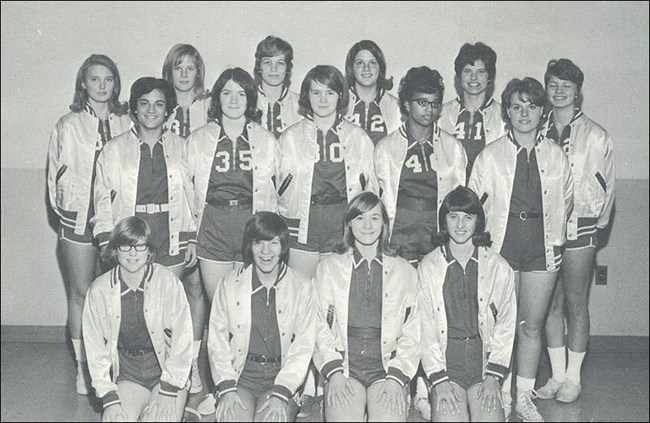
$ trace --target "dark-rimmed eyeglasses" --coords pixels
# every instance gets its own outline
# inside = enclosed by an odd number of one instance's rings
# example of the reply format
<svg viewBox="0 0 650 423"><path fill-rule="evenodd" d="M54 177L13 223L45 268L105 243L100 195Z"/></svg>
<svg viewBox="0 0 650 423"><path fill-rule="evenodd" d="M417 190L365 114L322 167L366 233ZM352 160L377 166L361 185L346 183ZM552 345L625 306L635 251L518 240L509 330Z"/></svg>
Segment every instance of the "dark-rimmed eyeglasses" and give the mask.
<svg viewBox="0 0 650 423"><path fill-rule="evenodd" d="M147 250L148 246L147 244L140 244L136 245L119 245L118 247L119 251L124 252L129 252L133 249L138 252L143 252Z"/></svg>
<svg viewBox="0 0 650 423"><path fill-rule="evenodd" d="M424 107L430 106L433 108L437 108L441 107L442 103L443 102L437 101L429 101L425 99L413 99L409 101L417 102L419 106Z"/></svg>

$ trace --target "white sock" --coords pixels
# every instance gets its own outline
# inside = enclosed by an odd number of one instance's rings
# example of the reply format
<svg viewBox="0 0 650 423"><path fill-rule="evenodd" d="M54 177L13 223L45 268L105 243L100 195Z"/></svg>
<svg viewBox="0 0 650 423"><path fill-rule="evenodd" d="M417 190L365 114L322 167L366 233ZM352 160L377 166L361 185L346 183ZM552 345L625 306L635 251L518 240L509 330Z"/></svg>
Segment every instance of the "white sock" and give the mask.
<svg viewBox="0 0 650 423"><path fill-rule="evenodd" d="M198 358L201 346L202 341L201 340L195 341L197 340L193 341L193 357L194 359Z"/></svg>
<svg viewBox="0 0 650 423"><path fill-rule="evenodd" d="M304 386L303 395L305 395L315 397L316 385L315 377L313 369L309 367L306 377L305 388Z"/></svg>
<svg viewBox="0 0 650 423"><path fill-rule="evenodd" d="M549 355L550 362L552 371L552 378L559 382L563 382L565 380L566 370L566 350L565 346L554 348L547 348Z"/></svg>
<svg viewBox="0 0 650 423"><path fill-rule="evenodd" d="M76 339L72 338L71 340L75 354L75 357L78 363L82 363L82 362L86 361L86 357L84 344L82 339Z"/></svg>
<svg viewBox="0 0 650 423"><path fill-rule="evenodd" d="M568 349L568 364L566 372L566 379L576 384L580 384L581 378L580 379L581 367L582 363L585 356L586 352L575 352Z"/></svg>
<svg viewBox="0 0 650 423"><path fill-rule="evenodd" d="M526 392L530 391L534 389L535 382L536 378L525 378L517 375L516 383L518 400Z"/></svg>
<svg viewBox="0 0 650 423"><path fill-rule="evenodd" d="M417 377L416 384L416 390L415 401L417 401L421 398L424 398L428 403L428 398L427 385L425 379L422 377Z"/></svg>
<svg viewBox="0 0 650 423"><path fill-rule="evenodd" d="M508 372L508 373L504 380L502 388L502 394L505 395L511 395L512 379L512 372Z"/></svg>

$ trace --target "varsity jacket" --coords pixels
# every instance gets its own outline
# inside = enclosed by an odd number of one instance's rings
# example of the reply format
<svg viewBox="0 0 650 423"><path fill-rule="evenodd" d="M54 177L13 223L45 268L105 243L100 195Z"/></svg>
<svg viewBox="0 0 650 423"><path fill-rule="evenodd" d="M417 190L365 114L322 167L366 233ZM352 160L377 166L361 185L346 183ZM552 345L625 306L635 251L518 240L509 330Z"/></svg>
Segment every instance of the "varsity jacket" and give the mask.
<svg viewBox="0 0 650 423"><path fill-rule="evenodd" d="M60 219L60 224L74 230L74 234L83 235L86 226L91 193L96 151L102 144L101 136L98 130L100 119L95 116L91 109L87 106L85 111L77 112L71 112L61 117L50 136L48 158L47 182L49 199L51 206ZM111 136L116 137L129 129L132 123L128 115L119 116L111 113L108 117L110 132Z"/></svg>
<svg viewBox="0 0 650 423"><path fill-rule="evenodd" d="M279 117L282 125L279 129L280 135L289 127L303 119L303 116L299 112L299 95L289 90L288 87L284 87L283 92L278 101L280 105L280 115ZM257 106L262 112L262 116L261 121L264 128L273 133L273 128L268 127L268 109L269 101L259 85L258 87L258 95Z"/></svg>
<svg viewBox="0 0 650 423"><path fill-rule="evenodd" d="M476 160L468 185L480 198L486 214L486 231L490 232L493 242L492 248L499 253L503 245L509 214L509 210L517 159L518 147L512 140L513 135L509 131L508 134L485 147ZM543 223L544 229L546 266L549 270L557 268L561 261L560 248L566 240L566 223L573 207L573 180L568 160L561 147L546 138L540 133L534 148L541 182Z"/></svg>
<svg viewBox="0 0 650 423"><path fill-rule="evenodd" d="M101 246L107 244L114 224L126 217L135 215L138 176L140 161L140 141L134 127L131 130L107 143L98 158L95 191L96 224L94 228L94 234ZM192 193L191 183L183 157L184 139L168 131L163 131L162 144L166 162L168 191L170 248L169 255L174 256L186 250L188 242L196 242L196 226L190 210L190 201Z"/></svg>
<svg viewBox="0 0 650 423"><path fill-rule="evenodd" d="M420 357L420 316L416 308L417 288L417 274L414 268L405 260L400 257L392 257L383 255L381 351L383 365L388 377L405 386L416 373ZM315 279L315 283L319 296L316 348L313 359L316 366L324 377L327 378L341 370L349 378L349 362L347 330L348 320L349 295L354 258L352 249L344 254L331 254L318 264Z"/></svg>
<svg viewBox="0 0 650 423"><path fill-rule="evenodd" d="M507 373L513 348L516 326L516 301L514 287L514 272L505 260L494 251L486 247L479 247L478 256L478 315L479 331L483 346L483 376L490 374L503 380ZM449 379L446 372L447 326L447 318L443 290L448 266L455 262L454 258L444 246L435 249L423 258L418 268L418 276L421 294L418 298L418 307L420 311L422 326L422 365L433 386Z"/></svg>
<svg viewBox="0 0 650 423"><path fill-rule="evenodd" d="M190 373L192 360L192 324L189 306L182 283L171 271L159 264L150 264L146 270L144 284L144 311L145 321L161 370L161 394L175 395L177 391L185 387ZM121 318L121 291L118 271L119 265L99 277L91 284L86 296L83 312L83 334L88 366L97 397L102 398L108 395L114 398L114 402L104 403L104 408L118 402L116 380L120 370L118 346Z"/></svg>
<svg viewBox="0 0 650 423"><path fill-rule="evenodd" d="M278 144L273 134L254 122L246 122L246 128L251 150L251 156L250 163L253 169L253 214L259 211L270 211L275 212L277 208L277 195L275 186L279 163L279 151ZM209 181L213 163L218 143L227 138L220 138L221 132L221 126L216 121L212 121L194 132L187 138L186 153L190 178L194 181L193 204L193 213L198 226L200 227L207 196Z"/></svg>
<svg viewBox="0 0 650 423"><path fill-rule="evenodd" d="M485 105L477 110L482 114L486 145L498 139L506 134L505 125L501 116L501 104L492 98L487 101ZM439 126L445 131L455 136L457 120L461 110L465 109L459 97L444 104L438 122Z"/></svg>
<svg viewBox="0 0 650 423"><path fill-rule="evenodd" d="M390 93L383 91L380 96L379 102L377 103L383 117L386 128L388 134L398 129L402 123L402 118L398 99ZM349 92L349 102L345 119L351 122L352 114L357 103L357 102L364 101L357 97L355 91L350 89ZM364 122L368 121L367 116Z"/></svg>
<svg viewBox="0 0 650 423"><path fill-rule="evenodd" d="M236 391L236 385L244 369L248 353L252 321L251 308L253 265L246 267L242 265L223 278L218 284L212 304L209 327L208 348L209 360L214 381L220 396L231 391ZM272 395L286 403L295 393L304 380L313 353L315 338L315 295L312 282L284 264L280 270L280 275L275 285L275 306L281 345L281 369L275 379Z"/></svg>
<svg viewBox="0 0 650 423"><path fill-rule="evenodd" d="M599 125L587 117L583 112L579 111L570 122L571 132L568 141L568 158L574 183L573 211L570 216L567 225L567 239L572 240L577 239L579 235L596 232L596 228L604 228L608 225L615 198L615 177L613 144L607 132ZM549 129L552 121L552 111L545 123L543 130L545 135Z"/></svg>
<svg viewBox="0 0 650 423"><path fill-rule="evenodd" d="M398 192L402 169L409 145L406 124L403 124L400 128L382 139L377 145L374 153L375 173L379 182L381 196L388 213L391 234L396 214ZM458 140L434 124L433 137L433 156L431 160L431 164L437 175L437 187L438 191L437 208L439 210L443 200L448 193L459 185L465 185L465 170L467 162L467 157L464 149Z"/></svg>
<svg viewBox="0 0 650 423"><path fill-rule="evenodd" d="M309 225L309 216L314 165L319 159L319 147L317 143L317 126L311 119L306 118L289 128L280 138L281 162L279 184L279 214L288 219L288 225L297 227L298 237L298 242L306 244ZM336 130L342 145L341 158L345 161L346 171L346 192L348 202L362 191L376 191L377 184L373 169L373 153L374 145L363 129L345 120L341 120Z"/></svg>
<svg viewBox="0 0 650 423"><path fill-rule="evenodd" d="M203 126L208 122L208 112L211 105L211 97L209 96L203 99L197 99L189 106L189 127L190 133ZM179 122L174 119L176 113L180 106L177 106L172 112L169 119L165 122L164 127L177 135L181 136Z"/></svg>

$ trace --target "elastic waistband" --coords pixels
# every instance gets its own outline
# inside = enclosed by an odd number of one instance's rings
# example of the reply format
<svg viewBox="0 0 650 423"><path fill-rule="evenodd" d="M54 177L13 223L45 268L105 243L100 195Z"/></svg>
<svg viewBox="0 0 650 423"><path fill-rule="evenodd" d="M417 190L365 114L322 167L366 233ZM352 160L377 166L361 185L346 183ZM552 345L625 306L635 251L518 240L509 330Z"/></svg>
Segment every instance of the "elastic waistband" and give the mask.
<svg viewBox="0 0 650 423"><path fill-rule="evenodd" d="M509 216L521 219L523 221L533 218L537 218L541 217L541 213L533 212L521 211L523 212L509 212Z"/></svg>
<svg viewBox="0 0 650 423"><path fill-rule="evenodd" d="M348 326L348 337L356 338L361 339L381 339L381 329L375 328L363 328Z"/></svg>
<svg viewBox="0 0 650 423"><path fill-rule="evenodd" d="M134 349L122 348L118 348L118 352L119 351L132 356L140 356L144 355L148 353L154 353L154 348Z"/></svg>
<svg viewBox="0 0 650 423"><path fill-rule="evenodd" d="M398 208L401 208L414 211L429 211L433 212L436 211L437 207L435 200L427 199L422 199L409 196L398 195L397 204L396 204Z"/></svg>
<svg viewBox="0 0 650 423"><path fill-rule="evenodd" d="M273 357L267 357L263 355L261 355L249 353L247 356L247 360L259 363L281 363L281 356Z"/></svg>
<svg viewBox="0 0 650 423"><path fill-rule="evenodd" d="M153 214L165 212L169 212L169 206L167 203L163 204L157 204L152 203L148 204L135 205L135 212L140 213Z"/></svg>
<svg viewBox="0 0 650 423"><path fill-rule="evenodd" d="M320 205L330 205L339 204L344 202L348 202L346 198L341 196L312 196L311 199L311 204Z"/></svg>
<svg viewBox="0 0 650 423"><path fill-rule="evenodd" d="M208 204L212 206L217 208L221 208L225 209L252 205L254 199L250 198L244 198L242 199L226 200L222 200L212 199L207 201Z"/></svg>
<svg viewBox="0 0 650 423"><path fill-rule="evenodd" d="M453 337L449 336L448 339L450 339L462 341L468 341L478 339L480 339L480 335L476 334L478 335L476 335L469 337Z"/></svg>

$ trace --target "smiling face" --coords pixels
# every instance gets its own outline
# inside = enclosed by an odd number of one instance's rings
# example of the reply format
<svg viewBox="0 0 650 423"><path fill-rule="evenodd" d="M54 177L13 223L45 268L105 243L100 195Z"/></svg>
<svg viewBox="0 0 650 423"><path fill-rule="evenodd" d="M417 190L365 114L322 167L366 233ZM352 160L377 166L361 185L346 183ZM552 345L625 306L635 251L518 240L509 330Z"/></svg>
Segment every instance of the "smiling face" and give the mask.
<svg viewBox="0 0 650 423"><path fill-rule="evenodd" d="M273 57L263 57L260 62L260 74L264 83L274 87L283 84L285 80L287 71L287 65L284 53Z"/></svg>
<svg viewBox="0 0 650 423"><path fill-rule="evenodd" d="M161 128L165 120L166 110L166 102L164 93L159 89L155 89L150 92L141 96L137 101L136 113L139 125L150 130Z"/></svg>
<svg viewBox="0 0 650 423"><path fill-rule="evenodd" d="M365 87L371 87L376 86L380 71L379 63L373 54L369 51L364 49L359 51L354 58L353 67L356 84Z"/></svg>
<svg viewBox="0 0 650 423"><path fill-rule="evenodd" d="M446 216L446 224L450 239L457 244L461 245L467 243L473 236L475 232L478 220L476 214L468 214L461 211L449 212Z"/></svg>
<svg viewBox="0 0 650 423"><path fill-rule="evenodd" d="M573 82L561 79L556 76L552 76L547 84L546 91L548 100L554 108L564 108L569 107L574 108L577 96L578 96L578 86Z"/></svg>
<svg viewBox="0 0 650 423"><path fill-rule="evenodd" d="M279 236L276 236L270 240L256 240L253 242L251 247L253 259L257 270L265 274L270 274L274 272L277 272L282 252L282 245Z"/></svg>
<svg viewBox="0 0 650 423"><path fill-rule="evenodd" d="M224 86L220 93L221 108L224 115L232 120L236 120L244 116L247 106L247 97L244 88L231 79Z"/></svg>
<svg viewBox="0 0 650 423"><path fill-rule="evenodd" d="M460 78L463 91L467 94L472 95L477 95L485 92L488 87L489 82L489 74L484 63L480 58L472 64L466 64L461 71Z"/></svg>
<svg viewBox="0 0 650 423"><path fill-rule="evenodd" d="M525 97L518 93L512 93L511 98L510 105L507 110L514 131L524 134L532 132L537 130L543 112L543 108L528 101ZM524 97L523 99L519 97Z"/></svg>
<svg viewBox="0 0 650 423"><path fill-rule="evenodd" d="M368 211L360 214L350 221L349 224L356 242L366 246L372 245L377 243L382 233L383 225L383 221L381 208L379 204Z"/></svg>
<svg viewBox="0 0 650 423"><path fill-rule="evenodd" d="M316 81L312 81L310 85L309 94L309 100L311 108L314 114L321 118L328 117L337 112L337 106L339 98L339 94L334 90Z"/></svg>
<svg viewBox="0 0 650 423"><path fill-rule="evenodd" d="M116 252L116 259L122 270L132 274L138 273L148 264L149 254L149 249L143 241L139 241L136 245L119 246ZM127 250L129 251L122 251Z"/></svg>
<svg viewBox="0 0 650 423"><path fill-rule="evenodd" d="M173 67L172 72L172 81L174 88L177 92L189 92L193 90L197 81L198 69L195 62L190 56L187 55L182 58L181 62Z"/></svg>
<svg viewBox="0 0 650 423"><path fill-rule="evenodd" d="M82 86L87 92L90 102L105 103L111 99L115 84L114 76L109 69L102 65L93 65L89 67L83 82L82 81Z"/></svg>

